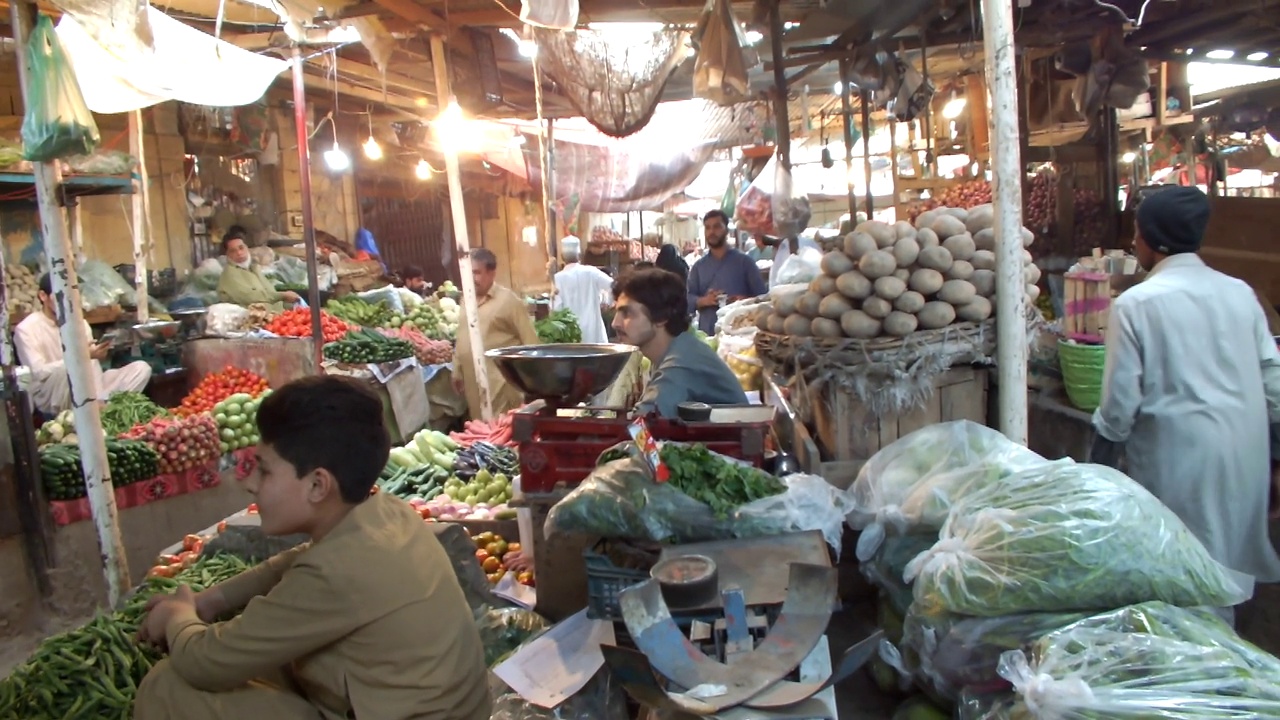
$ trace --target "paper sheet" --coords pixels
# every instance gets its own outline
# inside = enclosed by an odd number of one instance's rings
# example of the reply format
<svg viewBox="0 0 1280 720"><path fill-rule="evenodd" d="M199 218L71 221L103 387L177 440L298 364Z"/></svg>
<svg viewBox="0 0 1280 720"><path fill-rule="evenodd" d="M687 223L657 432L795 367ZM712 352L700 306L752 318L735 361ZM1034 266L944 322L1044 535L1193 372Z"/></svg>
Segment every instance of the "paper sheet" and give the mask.
<svg viewBox="0 0 1280 720"><path fill-rule="evenodd" d="M599 648L601 644L613 644L615 640L612 622L604 620L588 620L585 609L556 625L534 640L522 647L512 656L495 668L493 672L525 700L544 709L552 709L580 691L605 663Z"/></svg>

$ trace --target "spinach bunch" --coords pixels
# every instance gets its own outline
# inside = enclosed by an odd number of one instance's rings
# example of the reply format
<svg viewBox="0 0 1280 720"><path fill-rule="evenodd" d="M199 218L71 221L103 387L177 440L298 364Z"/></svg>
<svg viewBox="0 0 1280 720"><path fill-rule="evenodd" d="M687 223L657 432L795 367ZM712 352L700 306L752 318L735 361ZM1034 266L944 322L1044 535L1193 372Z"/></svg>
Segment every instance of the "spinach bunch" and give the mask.
<svg viewBox="0 0 1280 720"><path fill-rule="evenodd" d="M551 312L547 317L535 322L535 330L540 340L545 344L563 344L580 343L582 339L582 332L576 316L567 308Z"/></svg>
<svg viewBox="0 0 1280 720"><path fill-rule="evenodd" d="M709 506L718 519L725 519L737 508L750 502L783 493L787 488L779 479L752 466L736 462L712 452L701 444L683 445L668 442L661 447L660 455L669 472L669 483L688 496Z"/></svg>

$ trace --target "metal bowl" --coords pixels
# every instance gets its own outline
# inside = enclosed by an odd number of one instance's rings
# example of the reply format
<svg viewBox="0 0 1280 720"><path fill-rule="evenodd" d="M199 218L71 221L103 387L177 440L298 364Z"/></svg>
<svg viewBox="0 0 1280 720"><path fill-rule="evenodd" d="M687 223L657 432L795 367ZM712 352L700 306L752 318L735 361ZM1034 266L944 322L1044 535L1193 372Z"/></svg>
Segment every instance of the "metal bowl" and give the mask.
<svg viewBox="0 0 1280 720"><path fill-rule="evenodd" d="M704 555L692 554L665 559L655 565L650 572L651 577L658 582L665 601L672 607L683 608L699 606L714 602L719 589L717 564L711 558Z"/></svg>
<svg viewBox="0 0 1280 720"><path fill-rule="evenodd" d="M605 390L619 375L636 350L633 346L618 344L560 344L555 345L517 346L486 351L485 357L493 360L504 377L528 396L539 399L570 404L578 402Z"/></svg>
<svg viewBox="0 0 1280 720"><path fill-rule="evenodd" d="M157 321L143 324L134 324L132 329L139 339L145 341L168 340L174 338L183 324L177 321Z"/></svg>

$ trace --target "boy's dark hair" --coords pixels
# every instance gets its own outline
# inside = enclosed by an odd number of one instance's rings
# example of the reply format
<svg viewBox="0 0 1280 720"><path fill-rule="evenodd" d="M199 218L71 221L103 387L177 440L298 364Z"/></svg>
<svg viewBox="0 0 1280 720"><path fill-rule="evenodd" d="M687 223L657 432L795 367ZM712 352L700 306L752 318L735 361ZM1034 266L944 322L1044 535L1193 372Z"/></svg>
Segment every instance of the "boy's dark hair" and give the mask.
<svg viewBox="0 0 1280 720"><path fill-rule="evenodd" d="M422 269L415 265L409 265L404 268L401 273L401 277L406 280L412 278L420 278L424 277L424 273Z"/></svg>
<svg viewBox="0 0 1280 720"><path fill-rule="evenodd" d="M614 282L612 290L615 298L624 295L644 306L650 320L654 325L663 326L672 337L677 336L687 330L689 325L688 303L685 282L676 274L656 268L633 270Z"/></svg>
<svg viewBox="0 0 1280 720"><path fill-rule="evenodd" d="M383 405L375 393L362 383L351 378L330 376L314 376L293 381L275 391L261 403L257 413L257 422L262 442L269 445L302 476L320 467L327 470L336 478L342 500L355 505L366 499L387 461L391 444L389 434L383 422Z"/></svg>
<svg viewBox="0 0 1280 720"><path fill-rule="evenodd" d="M229 244L232 240L239 239L247 243L248 232L241 226L237 225L233 225L224 235L220 244L221 252L224 256L227 252Z"/></svg>
<svg viewBox="0 0 1280 720"><path fill-rule="evenodd" d="M39 290L43 292L47 295L53 295L52 290L51 273L44 273L39 277L38 284Z"/></svg>
<svg viewBox="0 0 1280 720"><path fill-rule="evenodd" d="M489 270L494 270L497 266L497 260L496 256L491 250L482 247L471 250L470 257L473 264L478 264L482 265Z"/></svg>
<svg viewBox="0 0 1280 720"><path fill-rule="evenodd" d="M730 220L728 215L723 211L718 209L714 209L707 212L704 216L702 221L704 224L709 220L716 217L720 218L727 228L729 226Z"/></svg>

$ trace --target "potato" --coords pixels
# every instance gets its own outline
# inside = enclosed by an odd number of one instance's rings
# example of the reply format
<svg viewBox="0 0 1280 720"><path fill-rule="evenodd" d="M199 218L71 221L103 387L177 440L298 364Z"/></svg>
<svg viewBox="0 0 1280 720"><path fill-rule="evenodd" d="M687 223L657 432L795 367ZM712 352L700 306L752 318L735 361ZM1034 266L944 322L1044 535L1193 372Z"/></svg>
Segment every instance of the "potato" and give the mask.
<svg viewBox="0 0 1280 720"><path fill-rule="evenodd" d="M784 334L784 323L785 319L783 315L775 312L768 316L768 322L767 331L774 334Z"/></svg>
<svg viewBox="0 0 1280 720"><path fill-rule="evenodd" d="M901 239L909 237L914 237L916 233L916 229L911 223L904 221L896 221L893 226L897 239L901 240Z"/></svg>
<svg viewBox="0 0 1280 720"><path fill-rule="evenodd" d="M932 230L928 228L920 228L917 232L916 239L921 249L938 246L941 242L936 233Z"/></svg>
<svg viewBox="0 0 1280 720"><path fill-rule="evenodd" d="M894 300L906 291L906 284L902 281L892 276L888 276L877 279L874 283L874 290L876 296L890 301Z"/></svg>
<svg viewBox="0 0 1280 720"><path fill-rule="evenodd" d="M840 324L845 336L858 339L871 339L879 336L881 331L881 322L877 319L871 317L861 310L851 310L841 317Z"/></svg>
<svg viewBox="0 0 1280 720"><path fill-rule="evenodd" d="M972 276L975 270L973 266L970 262L963 260L956 260L948 271L943 276L948 280L969 280Z"/></svg>
<svg viewBox="0 0 1280 720"><path fill-rule="evenodd" d="M955 235L959 235L966 232L964 222L961 220L949 214L945 214L939 216L930 227L937 235L939 239L944 240Z"/></svg>
<svg viewBox="0 0 1280 720"><path fill-rule="evenodd" d="M776 312L785 317L794 314L796 311L797 303L802 294L794 293L780 293L773 300L774 307Z"/></svg>
<svg viewBox="0 0 1280 720"><path fill-rule="evenodd" d="M898 239L893 248L892 253L896 261L899 268L910 268L916 261L920 252L920 246L913 233L911 237L905 237Z"/></svg>
<svg viewBox="0 0 1280 720"><path fill-rule="evenodd" d="M942 214L939 210L930 210L922 213L916 218L915 225L917 231L930 228L935 220Z"/></svg>
<svg viewBox="0 0 1280 720"><path fill-rule="evenodd" d="M786 317L783 326L783 334L794 336L809 336L811 333L811 322L809 318L799 314L794 314Z"/></svg>
<svg viewBox="0 0 1280 720"><path fill-rule="evenodd" d="M1024 283L1031 285L1036 285L1041 277L1041 270L1036 264L1032 263L1025 266L1023 270L1023 275Z"/></svg>
<svg viewBox="0 0 1280 720"><path fill-rule="evenodd" d="M909 288L925 296L930 296L939 291L944 283L944 278L942 274L936 270L926 268L922 268L913 272L908 283Z"/></svg>
<svg viewBox="0 0 1280 720"><path fill-rule="evenodd" d="M975 245L978 250L994 251L996 246L994 230L990 229L985 229L973 234Z"/></svg>
<svg viewBox="0 0 1280 720"><path fill-rule="evenodd" d="M909 280L911 272L910 268L898 268L889 276L897 278L905 283Z"/></svg>
<svg viewBox="0 0 1280 720"><path fill-rule="evenodd" d="M879 319L883 319L891 313L893 308L889 301L879 297L872 297L863 301L862 307L862 311L873 318Z"/></svg>
<svg viewBox="0 0 1280 720"><path fill-rule="evenodd" d="M976 250L973 256L969 260L975 270L995 270L995 256L993 251L989 250Z"/></svg>
<svg viewBox="0 0 1280 720"><path fill-rule="evenodd" d="M820 263L820 267L823 273L833 278L838 276L854 268L854 262L844 252L836 251L825 253Z"/></svg>
<svg viewBox="0 0 1280 720"><path fill-rule="evenodd" d="M819 309L822 297L812 291L807 291L797 300L796 312L808 318L818 317Z"/></svg>
<svg viewBox="0 0 1280 720"><path fill-rule="evenodd" d="M968 217L965 220L966 229L970 234L974 234L981 230L994 227L994 210L992 204L988 204L980 205L969 209Z"/></svg>
<svg viewBox="0 0 1280 720"><path fill-rule="evenodd" d="M812 319L811 326L811 332L813 336L827 338L838 338L842 336L842 329L838 320L822 317Z"/></svg>
<svg viewBox="0 0 1280 720"><path fill-rule="evenodd" d="M916 330L918 326L918 318L914 315L899 311L892 311L883 321L883 327L885 334L896 337L903 337L910 334Z"/></svg>
<svg viewBox="0 0 1280 720"><path fill-rule="evenodd" d="M855 231L845 236L844 247L845 252L852 260L856 261L866 254L879 248L874 237L862 232Z"/></svg>
<svg viewBox="0 0 1280 720"><path fill-rule="evenodd" d="M838 291L847 298L854 300L861 300L868 297L872 294L872 282L858 271L854 270L841 275L836 281Z"/></svg>
<svg viewBox="0 0 1280 720"><path fill-rule="evenodd" d="M956 314L957 318L963 321L976 322L981 322L987 319L991 316L993 308L991 302L985 297L977 296L967 303L956 308Z"/></svg>
<svg viewBox="0 0 1280 720"><path fill-rule="evenodd" d="M925 298L921 293L911 290L901 294L893 303L895 310L910 314L914 314L920 311L926 303Z"/></svg>
<svg viewBox="0 0 1280 720"><path fill-rule="evenodd" d="M969 212L970 211L964 208L959 208L947 207L942 209L942 213L956 218L962 222L966 221Z"/></svg>
<svg viewBox="0 0 1280 720"><path fill-rule="evenodd" d="M824 274L820 274L809 284L808 289L824 297L834 292L837 292L836 283L836 278Z"/></svg>
<svg viewBox="0 0 1280 720"><path fill-rule="evenodd" d="M873 237L876 241L879 248L884 248L891 247L897 239L897 234L893 227L881 221L872 220L860 224L855 228L855 232L863 232Z"/></svg>
<svg viewBox="0 0 1280 720"><path fill-rule="evenodd" d="M995 290L995 272L990 269L977 269L969 280L974 286L977 293L981 296L988 298L993 297Z"/></svg>
<svg viewBox="0 0 1280 720"><path fill-rule="evenodd" d="M976 246L972 237L967 233L962 233L948 238L942 242L942 247L948 250L955 260L969 260L976 250Z"/></svg>
<svg viewBox="0 0 1280 720"><path fill-rule="evenodd" d="M767 311L759 312L756 316L756 326L758 330L767 331L769 327L768 322L769 318L774 314L771 310L765 310Z"/></svg>
<svg viewBox="0 0 1280 720"><path fill-rule="evenodd" d="M1028 285L1026 288L1027 296L1029 303L1034 303L1038 298L1041 292L1039 287L1035 285Z"/></svg>
<svg viewBox="0 0 1280 720"><path fill-rule="evenodd" d="M947 280L937 294L937 299L955 306L959 306L969 303L976 295L976 288L966 280ZM803 298L802 300L802 311L803 309Z"/></svg>
<svg viewBox="0 0 1280 720"><path fill-rule="evenodd" d="M883 250L876 250L865 255L858 261L858 269L863 275L872 280L889 275L897 268L897 263L893 255Z"/></svg>
<svg viewBox="0 0 1280 720"><path fill-rule="evenodd" d="M837 320L847 311L854 309L854 304L837 292L824 296L820 304L818 313L822 317Z"/></svg>
<svg viewBox="0 0 1280 720"><path fill-rule="evenodd" d="M953 306L945 302L934 301L926 303L924 307L917 315L920 327L924 329L936 329L948 326L955 320L956 314Z"/></svg>
<svg viewBox="0 0 1280 720"><path fill-rule="evenodd" d="M935 270L939 272L945 272L951 267L953 260L951 252L943 247L939 246L926 248L921 251L916 263L923 268Z"/></svg>
<svg viewBox="0 0 1280 720"><path fill-rule="evenodd" d="M1029 247L1034 243L1035 237L1034 233L1029 229L1025 227L1021 227L1021 234L1022 241L1024 249L1025 248Z"/></svg>

